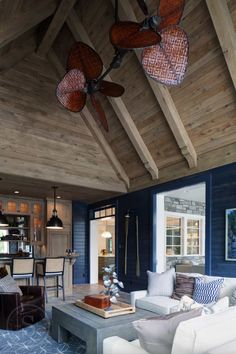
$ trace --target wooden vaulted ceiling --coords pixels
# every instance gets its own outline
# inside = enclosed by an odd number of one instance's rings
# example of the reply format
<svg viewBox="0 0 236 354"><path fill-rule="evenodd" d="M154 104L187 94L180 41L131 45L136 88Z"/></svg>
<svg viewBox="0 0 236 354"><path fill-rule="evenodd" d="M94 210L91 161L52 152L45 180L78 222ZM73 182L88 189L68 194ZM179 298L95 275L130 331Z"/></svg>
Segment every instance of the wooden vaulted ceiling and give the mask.
<svg viewBox="0 0 236 354"><path fill-rule="evenodd" d="M63 197L91 202L166 181L228 163L236 161L236 102L235 98L236 76L236 2L232 0L187 0L181 24L188 34L190 48L188 69L183 83L178 87L166 87L146 77L139 62L140 52L132 52L127 55L121 68L110 73L109 79L125 86L125 94L119 99L100 98L109 123L109 133L105 132L96 119L90 104L79 114L66 111L56 100L55 87L65 72L67 56L71 45L80 39L93 47L100 55L106 69L115 53L109 41L109 29L114 19L114 4L112 0L30 0L0 0L0 7L0 166L0 193L11 194L13 189L20 189L23 195L47 197L52 184L58 184ZM142 21L143 17L136 0L119 0L119 18ZM157 7L157 0L146 0L153 14Z"/></svg>

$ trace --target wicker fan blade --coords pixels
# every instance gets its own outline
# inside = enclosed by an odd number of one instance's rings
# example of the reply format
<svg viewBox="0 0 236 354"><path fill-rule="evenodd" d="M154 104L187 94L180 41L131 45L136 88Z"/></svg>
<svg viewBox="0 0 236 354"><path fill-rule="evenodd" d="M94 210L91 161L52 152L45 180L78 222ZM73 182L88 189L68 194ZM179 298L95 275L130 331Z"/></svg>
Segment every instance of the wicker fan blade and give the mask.
<svg viewBox="0 0 236 354"><path fill-rule="evenodd" d="M178 26L171 26L161 31L162 40L160 44L149 48L144 48L142 55L142 64L145 71L151 78L164 84L171 85L179 85L182 81L184 77L188 60L188 39L186 33Z"/></svg>
<svg viewBox="0 0 236 354"><path fill-rule="evenodd" d="M108 132L108 125L104 110L103 109L99 100L95 98L95 96L94 95L90 95L91 101L97 113L99 119L104 129Z"/></svg>
<svg viewBox="0 0 236 354"><path fill-rule="evenodd" d="M86 102L86 93L83 92L86 84L85 78L83 74L80 70L74 69L65 74L65 75L58 85L56 90L56 94L57 98L62 105L69 110L74 112L78 112L82 110Z"/></svg>
<svg viewBox="0 0 236 354"><path fill-rule="evenodd" d="M161 39L160 35L150 29L144 30L141 24L134 22L129 21L125 22L120 22L116 23L111 27L110 32L110 40L113 45L118 48L127 49L135 49L147 47L158 44Z"/></svg>
<svg viewBox="0 0 236 354"><path fill-rule="evenodd" d="M137 0L138 3L140 8L146 17L147 15L148 17L148 10L145 0Z"/></svg>
<svg viewBox="0 0 236 354"><path fill-rule="evenodd" d="M158 12L158 16L162 17L161 18L161 21L159 26L158 27L158 31L160 31L168 26L173 25L178 25L182 16L184 8L185 2L185 0L160 0L160 2Z"/></svg>
<svg viewBox="0 0 236 354"><path fill-rule="evenodd" d="M101 81L100 87L99 91L103 94L107 96L116 97L120 97L124 93L124 89L121 85L111 82L103 80L104 81Z"/></svg>
<svg viewBox="0 0 236 354"><path fill-rule="evenodd" d="M90 47L86 44L82 42L79 42L75 43L73 47L72 47L68 57L67 65L67 69L69 70L74 69L78 69L83 72L87 80L92 80L97 78L101 75L103 68L103 64L101 59L99 55Z"/></svg>

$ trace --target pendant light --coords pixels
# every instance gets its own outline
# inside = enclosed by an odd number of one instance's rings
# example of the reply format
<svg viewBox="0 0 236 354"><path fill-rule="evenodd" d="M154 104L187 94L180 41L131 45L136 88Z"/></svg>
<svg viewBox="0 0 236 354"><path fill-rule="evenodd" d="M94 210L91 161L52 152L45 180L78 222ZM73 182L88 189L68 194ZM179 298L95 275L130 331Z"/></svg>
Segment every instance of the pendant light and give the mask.
<svg viewBox="0 0 236 354"><path fill-rule="evenodd" d="M107 239L112 238L112 234L108 231L107 230L107 222L108 218L107 218L102 219L105 220L105 230L106 231L102 232L101 236L102 238L106 238Z"/></svg>
<svg viewBox="0 0 236 354"><path fill-rule="evenodd" d="M109 239L110 238L112 238L112 234L108 231L104 231L101 235L101 237Z"/></svg>
<svg viewBox="0 0 236 354"><path fill-rule="evenodd" d="M59 187L53 186L54 194L54 207L51 218L50 219L47 223L46 227L47 229L58 230L63 229L63 224L60 218L58 217L56 207L56 189Z"/></svg>
<svg viewBox="0 0 236 354"><path fill-rule="evenodd" d="M1 209L0 211L0 225L1 227L5 227L9 226L9 224L5 216L4 214L3 216Z"/></svg>

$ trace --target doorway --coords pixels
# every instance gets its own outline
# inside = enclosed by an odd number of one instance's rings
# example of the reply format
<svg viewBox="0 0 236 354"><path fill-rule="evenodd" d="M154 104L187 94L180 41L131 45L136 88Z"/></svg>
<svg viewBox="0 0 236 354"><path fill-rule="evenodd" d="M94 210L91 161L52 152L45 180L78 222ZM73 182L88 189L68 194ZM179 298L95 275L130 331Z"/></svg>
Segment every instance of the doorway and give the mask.
<svg viewBox="0 0 236 354"><path fill-rule="evenodd" d="M156 272L162 272L174 266L177 272L205 274L205 255L206 233L206 225L205 221L206 211L206 183L199 183L185 187L156 194L156 208L157 212L156 221L157 226L156 231Z"/></svg>
<svg viewBox="0 0 236 354"><path fill-rule="evenodd" d="M116 248L115 235L115 207L111 207L92 211L92 218L90 221L90 284L95 284L102 283L103 272L103 268L107 266L115 267Z"/></svg>

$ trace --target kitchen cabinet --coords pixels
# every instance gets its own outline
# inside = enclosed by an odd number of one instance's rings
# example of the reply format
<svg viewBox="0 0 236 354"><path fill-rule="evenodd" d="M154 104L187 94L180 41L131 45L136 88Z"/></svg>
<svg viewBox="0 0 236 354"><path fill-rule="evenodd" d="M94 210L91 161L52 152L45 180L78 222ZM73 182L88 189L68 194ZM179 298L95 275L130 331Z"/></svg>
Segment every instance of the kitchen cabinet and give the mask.
<svg viewBox="0 0 236 354"><path fill-rule="evenodd" d="M45 204L44 200L40 199L35 200L31 198L15 197L9 196L0 196L0 207L3 213L11 220L11 217L17 217L24 216L28 217L29 221L27 239L32 244L42 246L45 242L44 232L45 218L44 214Z"/></svg>
<svg viewBox="0 0 236 354"><path fill-rule="evenodd" d="M56 208L58 213L58 217L62 220L63 224L63 229L57 230L47 229L46 234L47 232L47 256L61 256L65 254L66 249L72 249L72 202L67 200L57 200L56 204ZM54 208L54 204L53 200L47 199L47 220L51 219L53 208Z"/></svg>
<svg viewBox="0 0 236 354"><path fill-rule="evenodd" d="M44 216L44 202L39 200L35 201L31 201L31 227L32 231L31 236L31 241L35 244L39 245L43 245L45 242L44 236L45 230L44 232L45 226L44 228L45 223Z"/></svg>

